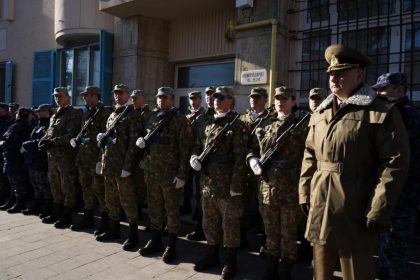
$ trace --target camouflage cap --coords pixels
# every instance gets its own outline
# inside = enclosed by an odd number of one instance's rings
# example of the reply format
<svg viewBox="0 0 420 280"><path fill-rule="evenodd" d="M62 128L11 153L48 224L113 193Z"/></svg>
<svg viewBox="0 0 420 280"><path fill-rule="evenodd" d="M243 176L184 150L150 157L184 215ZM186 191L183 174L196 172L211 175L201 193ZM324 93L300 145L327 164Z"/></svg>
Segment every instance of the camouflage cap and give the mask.
<svg viewBox="0 0 420 280"><path fill-rule="evenodd" d="M42 104L38 106L37 107L37 108L33 110L37 112L44 110L51 110L52 108L53 107L49 104Z"/></svg>
<svg viewBox="0 0 420 280"><path fill-rule="evenodd" d="M256 88L252 88L251 93L250 91L249 97L254 96L263 96L267 97L268 96L267 91L265 88L261 87L254 87Z"/></svg>
<svg viewBox="0 0 420 280"><path fill-rule="evenodd" d="M174 96L174 90L170 87L160 87L157 92L156 96Z"/></svg>
<svg viewBox="0 0 420 280"><path fill-rule="evenodd" d="M232 97L234 96L234 92L232 88L230 87L225 86L221 86L216 88L215 94L219 94L220 95Z"/></svg>
<svg viewBox="0 0 420 280"><path fill-rule="evenodd" d="M328 93L326 89L322 88L314 88L310 90L309 97L310 99L313 96L318 96L323 99L325 99L328 95Z"/></svg>
<svg viewBox="0 0 420 280"><path fill-rule="evenodd" d="M383 88L389 85L399 86L401 85L405 86L407 85L406 76L404 73L400 73L399 72L395 73L385 73L378 77L377 82L376 84L371 87L374 89Z"/></svg>
<svg viewBox="0 0 420 280"><path fill-rule="evenodd" d="M8 104L1 102L0 103L0 108L7 109L8 111L8 106L9 108Z"/></svg>
<svg viewBox="0 0 420 280"><path fill-rule="evenodd" d="M12 102L8 104L8 107L19 107L20 105L19 104L15 102Z"/></svg>
<svg viewBox="0 0 420 280"><path fill-rule="evenodd" d="M54 87L53 95L65 95L69 96L68 89L65 87L56 87L55 89Z"/></svg>
<svg viewBox="0 0 420 280"><path fill-rule="evenodd" d="M142 91L144 90L136 89L134 90L133 90L130 96L131 97L138 97L145 96L144 92Z"/></svg>
<svg viewBox="0 0 420 280"><path fill-rule="evenodd" d="M215 88L212 86L208 86L210 87L206 87L205 92L205 93L210 92L214 93L215 92Z"/></svg>
<svg viewBox="0 0 420 280"><path fill-rule="evenodd" d="M113 90L112 93L119 91L124 92L130 93L130 91L129 87L124 84L119 84L115 85Z"/></svg>
<svg viewBox="0 0 420 280"><path fill-rule="evenodd" d="M87 86L84 91L80 92L81 93L79 95L83 96L89 94L95 94L99 96L100 96L100 88L95 86Z"/></svg>
<svg viewBox="0 0 420 280"><path fill-rule="evenodd" d="M275 90L275 97L277 96L281 96L285 98L294 97L295 95L295 90L294 88L290 88L285 86L280 86L282 87L277 87Z"/></svg>
<svg viewBox="0 0 420 280"><path fill-rule="evenodd" d="M370 59L366 55L355 49L339 44L333 44L328 47L325 52L325 57L326 61L330 64L327 70L327 72L344 70L354 68L360 67L361 68L365 68L371 64Z"/></svg>
<svg viewBox="0 0 420 280"><path fill-rule="evenodd" d="M199 91L193 91L188 93L189 98L197 98L201 99L201 92Z"/></svg>

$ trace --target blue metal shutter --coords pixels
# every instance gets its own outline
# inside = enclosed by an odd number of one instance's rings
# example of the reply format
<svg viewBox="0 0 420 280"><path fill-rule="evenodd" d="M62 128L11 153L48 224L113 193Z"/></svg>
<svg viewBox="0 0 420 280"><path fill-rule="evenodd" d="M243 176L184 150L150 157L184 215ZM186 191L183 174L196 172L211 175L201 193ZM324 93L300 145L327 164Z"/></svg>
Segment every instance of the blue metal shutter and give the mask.
<svg viewBox="0 0 420 280"><path fill-rule="evenodd" d="M32 93L32 105L38 105L46 103L53 105L52 93L55 86L55 74L56 64L55 66L56 58L56 50L47 50L45 51L34 52L33 61L33 70Z"/></svg>
<svg viewBox="0 0 420 280"><path fill-rule="evenodd" d="M4 102L8 103L12 102L14 86L13 81L13 65L12 61L9 61L5 62L5 91Z"/></svg>
<svg viewBox="0 0 420 280"><path fill-rule="evenodd" d="M100 82L101 96L102 102L106 105L112 105L110 96L111 96L112 87L113 65L113 34L105 31L101 29L100 38Z"/></svg>

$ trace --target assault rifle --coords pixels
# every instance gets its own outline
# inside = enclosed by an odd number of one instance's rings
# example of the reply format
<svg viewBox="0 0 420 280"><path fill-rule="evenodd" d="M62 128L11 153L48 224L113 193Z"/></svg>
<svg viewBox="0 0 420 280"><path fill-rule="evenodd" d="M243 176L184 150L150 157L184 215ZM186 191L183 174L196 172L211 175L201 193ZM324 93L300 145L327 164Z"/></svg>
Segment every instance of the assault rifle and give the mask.
<svg viewBox="0 0 420 280"><path fill-rule="evenodd" d="M90 126L98 115L100 111L99 107L98 109L97 107L96 110L94 114L87 120L77 136L76 137L71 139L70 141L70 145L74 148L75 148L82 143L86 144L90 141L88 140L82 139L86 132L88 127Z"/></svg>
<svg viewBox="0 0 420 280"><path fill-rule="evenodd" d="M155 125L151 131L147 133L145 137L143 138L147 145L156 133L160 132L171 120L178 112L179 110L179 108L174 108L167 112L165 116Z"/></svg>
<svg viewBox="0 0 420 280"><path fill-rule="evenodd" d="M108 138L114 129L117 123L125 116L129 109L131 105L127 105L124 109L114 120L104 134L104 137L100 140L102 141L98 141L98 146L99 148L103 147L106 143L107 138Z"/></svg>
<svg viewBox="0 0 420 280"><path fill-rule="evenodd" d="M203 151L198 157L197 160L201 163L203 163L210 154L215 151L217 147L215 146L227 135L228 135L229 130L240 116L241 115L237 114L236 115L232 121L227 123L219 132L218 134L214 136L206 147Z"/></svg>
<svg viewBox="0 0 420 280"><path fill-rule="evenodd" d="M271 105L268 109L267 107L267 111L264 116L261 117L258 122L254 124L253 128L250 134L250 136L254 135L256 130L261 124L262 122L270 117L275 108L274 105Z"/></svg>

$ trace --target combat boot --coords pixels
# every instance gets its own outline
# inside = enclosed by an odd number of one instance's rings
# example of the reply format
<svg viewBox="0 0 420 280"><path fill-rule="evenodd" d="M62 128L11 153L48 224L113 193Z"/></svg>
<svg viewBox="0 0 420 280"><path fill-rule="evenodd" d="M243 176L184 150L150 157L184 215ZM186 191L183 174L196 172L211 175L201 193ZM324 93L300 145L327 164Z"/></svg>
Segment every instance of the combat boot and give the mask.
<svg viewBox="0 0 420 280"><path fill-rule="evenodd" d="M10 191L9 199L8 199L6 203L1 206L0 205L0 210L5 211L12 207L15 203L16 202L15 193L12 191Z"/></svg>
<svg viewBox="0 0 420 280"><path fill-rule="evenodd" d="M42 223L50 224L54 223L59 220L62 215L63 207L63 205L59 203L54 203L52 213L48 216L44 218L42 218Z"/></svg>
<svg viewBox="0 0 420 280"><path fill-rule="evenodd" d="M42 219L49 216L52 212L53 208L53 201L50 199L48 199L44 201L44 205L43 205L41 213L39 214L39 218Z"/></svg>
<svg viewBox="0 0 420 280"><path fill-rule="evenodd" d="M97 236L104 233L107 230L108 226L109 219L107 211L103 211L102 213L101 211L101 219L99 227L94 231L94 235Z"/></svg>
<svg viewBox="0 0 420 280"><path fill-rule="evenodd" d="M32 206L27 208L23 210L22 209L22 214L27 215L37 215L41 212L42 208L43 200L41 199L35 199L33 204Z"/></svg>
<svg viewBox="0 0 420 280"><path fill-rule="evenodd" d="M280 280L279 276L278 267L279 259L268 253L266 253L266 264L265 269L262 276L260 280Z"/></svg>
<svg viewBox="0 0 420 280"><path fill-rule="evenodd" d="M168 239L168 243L162 256L164 262L166 263L170 263L175 259L176 255L176 247L177 235L175 234L169 233Z"/></svg>
<svg viewBox="0 0 420 280"><path fill-rule="evenodd" d="M189 240L194 241L203 241L205 240L205 236L202 228L202 224L201 221L198 221L195 230L191 233L187 234L186 238Z"/></svg>
<svg viewBox="0 0 420 280"><path fill-rule="evenodd" d="M55 229L56 228L65 228L71 225L72 221L72 211L71 207L65 206L64 206L61 218L54 224Z"/></svg>
<svg viewBox="0 0 420 280"><path fill-rule="evenodd" d="M200 272L212 267L218 266L220 265L220 261L218 251L218 245L207 245L206 251L207 249L207 251L204 257L196 263L195 262L194 269L195 271Z"/></svg>
<svg viewBox="0 0 420 280"><path fill-rule="evenodd" d="M19 197L17 198L15 203L12 207L7 210L8 213L19 213L26 208L25 205L25 201L23 197Z"/></svg>
<svg viewBox="0 0 420 280"><path fill-rule="evenodd" d="M84 209L84 211L82 219L77 223L71 225L70 228L73 231L79 231L88 228L93 228L94 226L93 210Z"/></svg>
<svg viewBox="0 0 420 280"><path fill-rule="evenodd" d="M126 251L131 250L136 247L139 242L138 234L137 229L138 231L138 225L133 223L130 223L129 226L129 235L128 237L123 244L123 245L122 249Z"/></svg>
<svg viewBox="0 0 420 280"><path fill-rule="evenodd" d="M221 279L224 280L233 279L236 274L237 269L237 265L236 248L226 248L226 262L222 271L222 275Z"/></svg>
<svg viewBox="0 0 420 280"><path fill-rule="evenodd" d="M149 255L149 254L162 251L162 246L161 231L153 230L152 235L152 237L147 243L144 247L139 250L139 254L143 256Z"/></svg>
<svg viewBox="0 0 420 280"><path fill-rule="evenodd" d="M105 232L101 234L96 236L96 240L99 241L105 241L113 239L117 239L121 237L120 227L120 223L121 222L117 221L110 220L109 226Z"/></svg>
<svg viewBox="0 0 420 280"><path fill-rule="evenodd" d="M292 272L294 261L285 259L282 259L280 262L280 279L283 280L290 280L292 279L291 274L292 276Z"/></svg>

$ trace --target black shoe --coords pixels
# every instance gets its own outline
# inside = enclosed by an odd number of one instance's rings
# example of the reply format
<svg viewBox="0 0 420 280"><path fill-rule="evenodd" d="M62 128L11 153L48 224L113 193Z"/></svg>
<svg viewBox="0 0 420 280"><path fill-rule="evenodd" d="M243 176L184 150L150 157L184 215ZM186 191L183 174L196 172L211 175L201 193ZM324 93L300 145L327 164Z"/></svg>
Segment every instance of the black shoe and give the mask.
<svg viewBox="0 0 420 280"><path fill-rule="evenodd" d="M248 248L248 240L247 233L246 229L241 228L240 233L241 238L240 243L240 247L241 249L245 249Z"/></svg>
<svg viewBox="0 0 420 280"><path fill-rule="evenodd" d="M9 198L7 202L1 206L0 205L0 210L5 211L12 207L15 204L16 200L15 195L13 191L10 191L10 193Z"/></svg>
<svg viewBox="0 0 420 280"><path fill-rule="evenodd" d="M180 207L180 215L185 215L192 214L192 210L191 205L184 205Z"/></svg>
<svg viewBox="0 0 420 280"><path fill-rule="evenodd" d="M102 234L107 230L109 222L109 219L107 211L103 211L102 213L101 211L101 219L99 227L94 231L94 235L97 236Z"/></svg>
<svg viewBox="0 0 420 280"><path fill-rule="evenodd" d="M143 256L145 256L156 252L160 252L162 251L162 247L161 232L159 231L154 230L152 233L152 239L150 239L144 247L139 250L139 254Z"/></svg>
<svg viewBox="0 0 420 280"><path fill-rule="evenodd" d="M285 259L282 259L280 262L280 272L279 272L281 280L290 280L292 279L291 274L292 276L292 272L294 261Z"/></svg>
<svg viewBox="0 0 420 280"><path fill-rule="evenodd" d="M52 213L48 216L44 218L42 218L42 223L51 224L52 224L59 220L62 215L63 209L63 205L58 203L54 203L53 205L53 209Z"/></svg>
<svg viewBox="0 0 420 280"><path fill-rule="evenodd" d="M41 219L48 217L50 215L51 215L53 208L53 201L50 199L44 201L44 206L43 204L42 210L38 217Z"/></svg>
<svg viewBox="0 0 420 280"><path fill-rule="evenodd" d="M226 248L226 262L222 271L222 275L221 279L225 280L232 279L235 277L237 269L236 252L236 248Z"/></svg>
<svg viewBox="0 0 420 280"><path fill-rule="evenodd" d="M131 250L135 248L139 242L138 234L137 229L138 231L138 225L133 223L130 223L129 226L129 235L127 239L125 241L122 248L126 251Z"/></svg>
<svg viewBox="0 0 420 280"><path fill-rule="evenodd" d="M73 231L79 231L88 228L92 228L94 227L93 210L91 210L85 209L83 215L82 219L77 223L71 225L70 228Z"/></svg>
<svg viewBox="0 0 420 280"><path fill-rule="evenodd" d="M200 272L212 267L219 266L220 264L219 256L218 251L218 245L207 245L207 251L204 257L194 265L194 270Z"/></svg>
<svg viewBox="0 0 420 280"><path fill-rule="evenodd" d="M70 226L72 222L72 211L71 207L65 206L63 208L63 212L61 217L56 223L55 221L54 227L59 229L66 228Z"/></svg>
<svg viewBox="0 0 420 280"><path fill-rule="evenodd" d="M187 234L186 238L189 240L194 241L203 241L205 240L205 236L203 230L201 221L198 221L195 229L194 232Z"/></svg>
<svg viewBox="0 0 420 280"><path fill-rule="evenodd" d="M268 253L266 255L266 264L265 269L261 278L259 279L262 280L280 280L278 268L279 262L279 258L275 257Z"/></svg>
<svg viewBox="0 0 420 280"><path fill-rule="evenodd" d="M96 240L99 241L105 241L115 239L117 239L121 237L120 227L120 223L121 222L117 221L110 220L109 226L107 230L103 233L99 235L96 236Z"/></svg>
<svg viewBox="0 0 420 280"><path fill-rule="evenodd" d="M25 202L23 198L17 198L15 203L12 207L7 210L7 212L12 214L16 213L20 213L26 208L25 206Z"/></svg>
<svg viewBox="0 0 420 280"><path fill-rule="evenodd" d="M164 262L168 264L169 263L170 263L175 259L176 255L176 246L177 236L178 235L169 233L168 240L168 244L162 256Z"/></svg>
<svg viewBox="0 0 420 280"><path fill-rule="evenodd" d="M32 206L27 208L27 209L22 210L22 214L27 215L39 215L42 209L43 200L41 199L35 199L33 204Z"/></svg>

